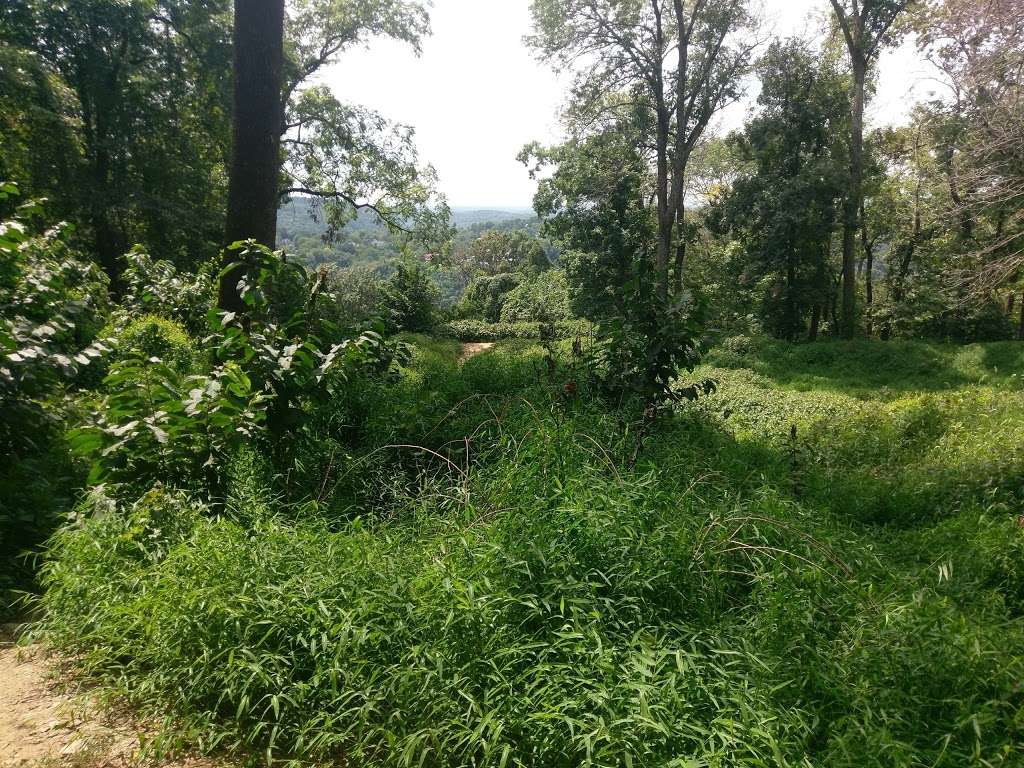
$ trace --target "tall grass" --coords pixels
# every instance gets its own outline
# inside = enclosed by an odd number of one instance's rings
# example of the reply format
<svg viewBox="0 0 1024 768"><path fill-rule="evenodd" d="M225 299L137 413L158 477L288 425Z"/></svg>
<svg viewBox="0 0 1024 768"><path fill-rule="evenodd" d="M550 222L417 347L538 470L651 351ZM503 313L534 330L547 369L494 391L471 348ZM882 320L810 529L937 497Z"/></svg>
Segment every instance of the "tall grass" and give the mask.
<svg viewBox="0 0 1024 768"><path fill-rule="evenodd" d="M647 431L639 454L628 415L608 411L548 379L539 348L508 344L459 365L454 346L423 341L411 368L397 387L364 381L324 416L326 430L350 447L315 500L299 507L266 502L273 482L260 472L258 457L240 458L227 516L214 519L195 498L158 488L129 508L115 509L99 494L51 542L39 637L74 657L86 674L168 721L167 733L210 750L225 749L276 763L384 766L894 766L1015 766L1024 764L1024 535L1014 516L1022 500L1024 397L1008 375L988 386L875 396L844 363L846 386L815 391L744 369L709 368L694 375L719 378L720 392Z"/></svg>

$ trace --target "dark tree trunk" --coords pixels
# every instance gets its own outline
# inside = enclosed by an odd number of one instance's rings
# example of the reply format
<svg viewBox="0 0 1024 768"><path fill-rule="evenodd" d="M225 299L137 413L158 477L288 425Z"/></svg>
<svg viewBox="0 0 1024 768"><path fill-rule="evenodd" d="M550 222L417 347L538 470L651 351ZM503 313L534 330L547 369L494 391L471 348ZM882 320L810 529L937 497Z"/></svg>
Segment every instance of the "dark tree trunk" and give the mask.
<svg viewBox="0 0 1024 768"><path fill-rule="evenodd" d="M1018 340L1024 341L1024 292L1022 292L1022 297L1020 309L1020 317L1017 336Z"/></svg>
<svg viewBox="0 0 1024 768"><path fill-rule="evenodd" d="M832 294L830 298L830 313L833 329L833 336L838 335L840 327L840 320L838 314L839 294L841 290L841 286L838 284L834 284Z"/></svg>
<svg viewBox="0 0 1024 768"><path fill-rule="evenodd" d="M1007 300L1007 316L1012 319L1013 317L1015 304L1016 294L1010 294Z"/></svg>
<svg viewBox="0 0 1024 768"><path fill-rule="evenodd" d="M868 235L863 199L860 208L860 225L862 246L864 253L865 304L868 311L867 332L870 337L873 333L873 323L870 312L873 302L873 279L874 245Z"/></svg>
<svg viewBox="0 0 1024 768"><path fill-rule="evenodd" d="M786 297L785 302L786 322L786 339L791 342L797 340L798 330L800 323L799 310L797 305L796 284L797 255L792 227L790 227L786 252Z"/></svg>
<svg viewBox="0 0 1024 768"><path fill-rule="evenodd" d="M234 51L233 143L229 180L228 205L225 239L228 244L251 238L271 248L275 247L277 211L279 199L280 145L283 76L283 44L284 0L234 0ZM226 311L244 311L245 307L239 294L237 284L241 275L236 270L224 276L219 287L218 307ZM234 260L234 255L226 251L224 258L225 267Z"/></svg>
<svg viewBox="0 0 1024 768"><path fill-rule="evenodd" d="M816 341L819 333L820 322L822 313L822 307L820 303L816 303L813 307L808 335L808 341L812 342Z"/></svg>
<svg viewBox="0 0 1024 768"><path fill-rule="evenodd" d="M853 88L851 112L850 174L849 187L844 203L842 277L842 304L840 324L840 335L848 340L855 335L856 260L856 240L859 214L863 196L863 119L865 95L865 84L867 65L862 52L853 52Z"/></svg>

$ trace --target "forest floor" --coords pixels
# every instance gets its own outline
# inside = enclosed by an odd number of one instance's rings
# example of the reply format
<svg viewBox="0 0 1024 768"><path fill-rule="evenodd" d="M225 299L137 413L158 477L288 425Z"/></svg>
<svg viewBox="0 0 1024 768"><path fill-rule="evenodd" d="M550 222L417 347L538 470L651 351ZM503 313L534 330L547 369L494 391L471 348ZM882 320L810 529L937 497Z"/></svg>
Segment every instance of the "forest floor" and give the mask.
<svg viewBox="0 0 1024 768"><path fill-rule="evenodd" d="M36 646L18 647L12 641L11 625L5 625L0 632L0 768L122 768L140 764L140 736L148 731L133 716L103 709L91 697L66 690L57 678L57 669ZM213 768L217 763L204 759L185 758L157 763L163 768Z"/></svg>

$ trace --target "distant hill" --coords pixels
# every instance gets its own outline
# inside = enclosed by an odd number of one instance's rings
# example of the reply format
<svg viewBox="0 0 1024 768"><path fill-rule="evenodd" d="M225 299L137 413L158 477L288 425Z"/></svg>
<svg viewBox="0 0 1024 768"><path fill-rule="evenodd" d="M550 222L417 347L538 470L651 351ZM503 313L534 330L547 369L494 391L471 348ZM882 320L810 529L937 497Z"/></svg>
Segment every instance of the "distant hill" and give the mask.
<svg viewBox="0 0 1024 768"><path fill-rule="evenodd" d="M534 210L527 208L510 208L504 209L486 208L452 207L452 222L458 228L468 227L473 225L487 223L495 223L518 220L527 220L535 218Z"/></svg>
<svg viewBox="0 0 1024 768"><path fill-rule="evenodd" d="M315 203L308 198L296 197L281 208L278 215L278 225L282 240L292 241L309 236L322 236L326 227L316 214ZM452 207L452 223L458 229L478 229L483 225L535 220L535 213L530 208L496 208ZM356 219L347 225L345 229L349 232L369 232L379 229L382 237L386 234L386 229L373 211L361 211Z"/></svg>
<svg viewBox="0 0 1024 768"><path fill-rule="evenodd" d="M363 211L338 234L335 242L327 243L323 242L326 226L319 215L315 202L309 198L296 197L280 208L278 216L278 245L311 265L327 263L345 266L367 265L387 273L393 260L400 257L401 250L386 227L372 211ZM487 230L524 231L537 236L540 231L540 221L529 208L496 208L452 207L452 222L456 229L456 247L463 247Z"/></svg>

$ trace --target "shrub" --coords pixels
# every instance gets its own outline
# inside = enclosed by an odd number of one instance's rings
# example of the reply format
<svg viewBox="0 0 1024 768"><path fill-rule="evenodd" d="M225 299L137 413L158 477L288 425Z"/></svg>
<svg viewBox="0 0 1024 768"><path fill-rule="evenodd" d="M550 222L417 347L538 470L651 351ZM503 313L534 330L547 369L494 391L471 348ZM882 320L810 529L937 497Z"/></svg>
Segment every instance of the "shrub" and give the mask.
<svg viewBox="0 0 1024 768"><path fill-rule="evenodd" d="M328 274L326 291L335 298L339 322L352 324L367 321L374 318L384 318L387 313L385 305L386 281L376 269L368 266L355 266L342 269L333 269Z"/></svg>
<svg viewBox="0 0 1024 768"><path fill-rule="evenodd" d="M209 372L194 376L158 357L145 357L145 350L137 347L113 367L104 382L106 393L83 424L72 433L75 450L91 461L90 483L108 482L124 486L118 492L127 496L140 493L158 482L207 492L223 502L223 469L242 444L263 439L278 469L285 470L294 456L295 444L308 424L314 403L325 401L353 370L383 374L407 356L404 344L386 344L378 332L369 330L331 344L323 339L335 330L318 316L322 284L298 265L287 263L270 250L250 242L235 247L246 271L240 283L248 310L243 318L232 313L211 314L211 333L204 348L214 366ZM281 326L275 318L285 305L271 302L274 286L303 284L307 299L294 302L300 309ZM143 323L142 328L158 329L143 338L149 344L174 325Z"/></svg>
<svg viewBox="0 0 1024 768"><path fill-rule="evenodd" d="M130 321L116 337L115 342L116 350L111 359L116 360L124 360L132 357L146 359L157 358L184 373L190 373L195 363L195 354L199 345L188 334L184 327L175 321L154 315L145 315Z"/></svg>
<svg viewBox="0 0 1024 768"><path fill-rule="evenodd" d="M433 325L439 292L424 268L417 265L411 267L399 263L395 273L387 284L384 293L384 304L387 314L386 319L391 329L415 332L428 331Z"/></svg>
<svg viewBox="0 0 1024 768"><path fill-rule="evenodd" d="M479 276L474 278L466 289L458 306L458 315L467 318L481 318L488 322L494 323L499 321L506 296L524 280L523 273L502 273L491 276Z"/></svg>
<svg viewBox="0 0 1024 768"><path fill-rule="evenodd" d="M546 322L551 323L568 320L572 317L569 305L569 292L564 270L550 269L541 272L525 280L506 294L500 312L500 321L509 323L526 322Z"/></svg>
<svg viewBox="0 0 1024 768"><path fill-rule="evenodd" d="M212 262L202 266L196 274L180 272L172 263L162 260L153 260L140 246L136 246L124 256L127 266L122 276L126 286L125 295L120 306L133 315L156 315L177 321L193 334L200 335L206 331L206 315L213 306L216 292L215 279L217 267Z"/></svg>

